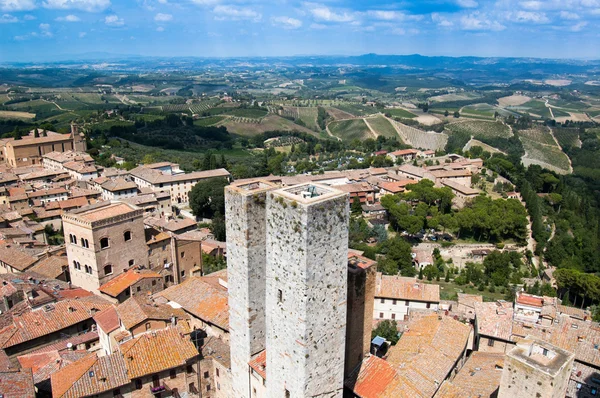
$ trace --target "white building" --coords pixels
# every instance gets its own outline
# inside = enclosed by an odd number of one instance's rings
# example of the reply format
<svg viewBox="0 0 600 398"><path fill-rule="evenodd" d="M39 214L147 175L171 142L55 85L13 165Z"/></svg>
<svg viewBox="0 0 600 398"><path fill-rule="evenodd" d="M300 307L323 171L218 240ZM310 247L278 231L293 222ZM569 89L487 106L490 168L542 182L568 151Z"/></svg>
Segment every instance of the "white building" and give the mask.
<svg viewBox="0 0 600 398"><path fill-rule="evenodd" d="M377 273L374 307L374 319L407 320L411 310L426 310L437 311L440 304L439 285L431 284L426 284L418 282L416 278L408 278L397 276L381 275L383 274Z"/></svg>
<svg viewBox="0 0 600 398"><path fill-rule="evenodd" d="M126 180L122 178L115 178L115 179L107 181L100 185L103 200L120 200L130 198L137 196L138 191L137 186L134 182Z"/></svg>
<svg viewBox="0 0 600 398"><path fill-rule="evenodd" d="M231 176L227 170L222 169L185 173L179 168L179 165L167 162L158 163L140 166L131 170L130 173L135 183L140 189L147 188L160 192L170 192L172 203L187 203L189 200L188 196L189 192L197 182L210 178L221 177L229 180Z"/></svg>

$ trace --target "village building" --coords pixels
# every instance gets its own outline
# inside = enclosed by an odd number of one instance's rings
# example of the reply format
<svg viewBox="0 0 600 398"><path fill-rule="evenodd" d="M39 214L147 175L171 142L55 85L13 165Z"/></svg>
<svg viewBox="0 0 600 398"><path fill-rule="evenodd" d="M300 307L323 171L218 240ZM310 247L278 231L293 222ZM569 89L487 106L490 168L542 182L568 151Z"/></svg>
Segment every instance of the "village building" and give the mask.
<svg viewBox="0 0 600 398"><path fill-rule="evenodd" d="M125 180L125 179L121 177L109 180L100 185L102 198L104 200L121 200L136 197L138 192L137 186L134 182Z"/></svg>
<svg viewBox="0 0 600 398"><path fill-rule="evenodd" d="M6 164L13 167L18 167L41 164L43 155L53 152L57 152L76 151L85 152L87 148L85 138L78 130L76 126L72 125L70 134L61 134L49 131L45 132L38 128L36 133L32 132L27 136L22 137L20 140L13 140L5 141L3 149L4 157ZM39 138L34 136L39 134Z"/></svg>
<svg viewBox="0 0 600 398"><path fill-rule="evenodd" d="M399 159L403 162L408 162L416 159L418 154L419 154L419 151L414 149L405 149L403 150L398 150L387 154L388 157L391 158L394 163L397 163Z"/></svg>
<svg viewBox="0 0 600 398"><path fill-rule="evenodd" d="M397 344L388 350L387 359L383 359L373 355L367 356L357 368L346 378L345 386L349 396L361 398L405 397L433 397L443 383L461 369L466 359L467 348L471 327L450 317L431 314L410 322Z"/></svg>
<svg viewBox="0 0 600 398"><path fill-rule="evenodd" d="M455 181L447 179L442 179L441 184L446 187L450 188L455 196L453 202L458 208L462 208L467 203L480 195L482 191L470 187L470 181L468 185L464 185Z"/></svg>
<svg viewBox="0 0 600 398"><path fill-rule="evenodd" d="M495 302L474 302L475 316L475 320L476 346L478 351L487 352L505 353L514 347L514 343L511 339L512 335L513 304L504 300Z"/></svg>
<svg viewBox="0 0 600 398"><path fill-rule="evenodd" d="M183 172L179 167L179 165L167 162L139 166L129 171L135 183L140 189L149 188L154 191L170 193L172 203L177 204L189 202L188 195L195 184L200 181L211 178L220 177L228 180L232 177L227 170L221 169L188 173Z"/></svg>
<svg viewBox="0 0 600 398"><path fill-rule="evenodd" d="M31 370L25 369L21 369L19 370L14 370L0 371L0 391L3 396L7 398L36 398L36 393L32 374Z"/></svg>
<svg viewBox="0 0 600 398"><path fill-rule="evenodd" d="M109 280L98 288L101 295L109 301L115 303L121 303L132 297L139 296L144 296L158 292L164 289L164 283L162 275L147 269L140 269L134 266Z"/></svg>
<svg viewBox="0 0 600 398"><path fill-rule="evenodd" d="M143 221L143 210L123 202L103 202L91 205L62 215L63 225L71 278L73 284L94 292L111 279L136 265L147 266L148 262L148 252L146 244Z"/></svg>
<svg viewBox="0 0 600 398"><path fill-rule="evenodd" d="M424 310L437 311L440 303L439 285L418 282L416 278L409 278L397 276L385 275L381 273L377 273L375 294L374 297L374 305L373 318L378 320L387 319L402 321L407 320L411 311L416 310Z"/></svg>
<svg viewBox="0 0 600 398"><path fill-rule="evenodd" d="M132 337L136 337L144 333L165 329L170 326L177 326L188 335L191 332L189 322L190 316L185 313L185 311L179 308L174 308L167 304L154 301L151 296L147 296L138 295L127 300L116 307L116 311L119 319L121 330L126 331Z"/></svg>
<svg viewBox="0 0 600 398"><path fill-rule="evenodd" d="M499 353L477 352L473 352L462 368L453 379L446 380L442 385L435 398L481 397L487 397L485 398L497 397L504 366L504 354Z"/></svg>

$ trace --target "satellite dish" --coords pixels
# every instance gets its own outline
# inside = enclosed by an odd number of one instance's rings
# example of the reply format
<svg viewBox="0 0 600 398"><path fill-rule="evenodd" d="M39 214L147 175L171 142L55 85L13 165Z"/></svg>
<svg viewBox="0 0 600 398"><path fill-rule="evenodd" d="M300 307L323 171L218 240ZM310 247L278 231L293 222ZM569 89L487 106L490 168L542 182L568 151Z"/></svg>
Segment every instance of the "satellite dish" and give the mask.
<svg viewBox="0 0 600 398"><path fill-rule="evenodd" d="M68 344L67 342L67 347L68 349L72 349L73 345L70 341Z"/></svg>

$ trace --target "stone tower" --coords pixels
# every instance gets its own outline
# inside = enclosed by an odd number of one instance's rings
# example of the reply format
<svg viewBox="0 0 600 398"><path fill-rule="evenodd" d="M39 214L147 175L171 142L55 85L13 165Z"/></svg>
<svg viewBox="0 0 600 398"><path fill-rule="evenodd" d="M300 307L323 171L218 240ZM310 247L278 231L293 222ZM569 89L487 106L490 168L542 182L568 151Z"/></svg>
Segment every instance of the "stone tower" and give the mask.
<svg viewBox="0 0 600 398"><path fill-rule="evenodd" d="M333 188L317 184L304 184L280 189L268 194L266 219L267 229L266 311L267 317L267 397L279 398L290 397L342 397L344 376L344 360L346 319L349 202L348 195Z"/></svg>
<svg viewBox="0 0 600 398"><path fill-rule="evenodd" d="M347 273L348 281L347 308L346 342L345 349L345 378L361 363L365 355L370 352L371 342L371 333L373 325L374 298L376 287L376 279L377 267L376 262L360 255L353 253L348 256L348 269Z"/></svg>
<svg viewBox="0 0 600 398"><path fill-rule="evenodd" d="M517 344L506 356L498 396L500 398L518 397L523 398L564 398L573 366L574 354L541 340L529 336Z"/></svg>
<svg viewBox="0 0 600 398"><path fill-rule="evenodd" d="M231 353L232 389L236 398L250 398L250 384L248 372L248 363L253 355L265 349L265 315L266 231L266 206L267 192L275 188L273 184L259 180L252 182L225 187L228 283L230 316L229 320Z"/></svg>

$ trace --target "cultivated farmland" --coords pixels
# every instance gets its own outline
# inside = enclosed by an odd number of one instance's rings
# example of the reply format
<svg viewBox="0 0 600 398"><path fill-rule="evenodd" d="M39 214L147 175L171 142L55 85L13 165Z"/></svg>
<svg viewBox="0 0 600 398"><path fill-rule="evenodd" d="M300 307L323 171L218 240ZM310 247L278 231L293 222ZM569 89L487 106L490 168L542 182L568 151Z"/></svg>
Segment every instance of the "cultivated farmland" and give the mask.
<svg viewBox="0 0 600 398"><path fill-rule="evenodd" d="M447 135L443 133L427 132L403 124L395 121L393 123L397 130L403 142L416 148L432 150L443 150L445 147L448 139Z"/></svg>
<svg viewBox="0 0 600 398"><path fill-rule="evenodd" d="M355 139L363 140L369 138L375 138L368 127L365 123L363 119L350 119L352 120L335 121L329 124L328 127L331 133L337 137L349 141Z"/></svg>
<svg viewBox="0 0 600 398"><path fill-rule="evenodd" d="M33 119L36 115L33 113L17 111L6 111L0 110L0 119Z"/></svg>
<svg viewBox="0 0 600 398"><path fill-rule="evenodd" d="M392 125L388 119L383 116L379 115L373 118L366 118L365 121L376 133L379 137L379 135L389 138L398 138L398 134L396 130Z"/></svg>
<svg viewBox="0 0 600 398"><path fill-rule="evenodd" d="M355 118L355 115L346 112L336 108L326 108L327 112L335 119L337 120L344 119L348 119Z"/></svg>
<svg viewBox="0 0 600 398"><path fill-rule="evenodd" d="M498 121L469 120L467 121L462 121L449 124L445 127L450 131L455 133L464 132L475 138L488 137L493 137L510 138L512 134L509 127Z"/></svg>
<svg viewBox="0 0 600 398"><path fill-rule="evenodd" d="M536 128L532 129L519 131L519 137L523 145L525 152L522 161L525 166L533 164L537 164L559 173L565 174L571 172L571 168L569 159L555 142L550 132L547 128Z"/></svg>
<svg viewBox="0 0 600 398"><path fill-rule="evenodd" d="M418 116L404 109L398 108L387 108L389 109L385 109L385 113L389 113L392 117L409 118L414 118Z"/></svg>

